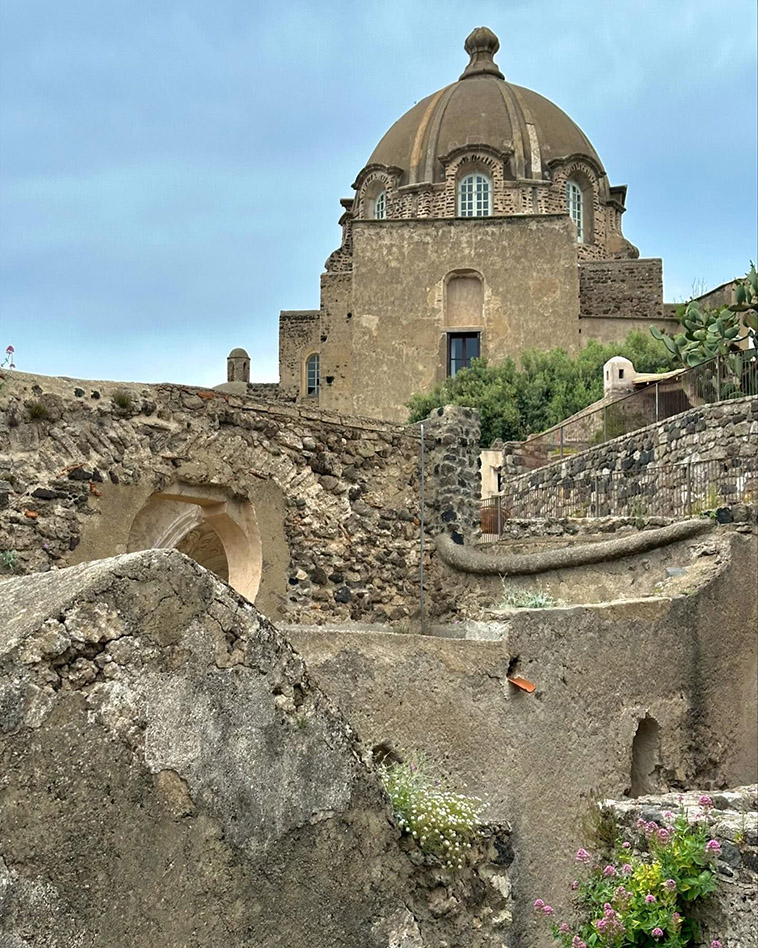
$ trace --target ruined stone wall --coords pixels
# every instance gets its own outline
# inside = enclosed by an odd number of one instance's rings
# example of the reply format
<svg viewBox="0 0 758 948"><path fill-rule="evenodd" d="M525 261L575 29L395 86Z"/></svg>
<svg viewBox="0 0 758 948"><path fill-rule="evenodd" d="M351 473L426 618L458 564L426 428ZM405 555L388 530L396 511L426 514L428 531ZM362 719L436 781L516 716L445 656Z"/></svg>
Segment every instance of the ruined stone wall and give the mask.
<svg viewBox="0 0 758 948"><path fill-rule="evenodd" d="M320 312L316 309L302 311L281 311L279 319L279 370L280 378L279 387L284 395L298 399L305 396L304 387L304 368L305 360L310 353L318 351L320 343Z"/></svg>
<svg viewBox="0 0 758 948"><path fill-rule="evenodd" d="M500 641L471 641L366 632L301 631L292 638L314 677L333 698L365 741L392 741L402 751L420 750L444 760L453 775L489 801L491 819L508 814L516 842L513 872L518 944L529 944L530 905L539 895L560 912L569 909L575 850L584 843L582 823L592 793L617 798L631 790L634 737L643 718L652 717L661 729L654 759L657 788L699 786L709 789L755 782L758 768L754 711L758 676L758 611L755 580L756 537L734 535L731 555L704 554L704 560L719 558L707 583L674 596L550 609L517 610L491 624ZM536 691L529 695L507 681L513 672L536 684Z"/></svg>
<svg viewBox="0 0 758 948"><path fill-rule="evenodd" d="M14 374L0 393L0 422L5 448L0 460L0 570L37 571L105 557L149 545L177 545L198 523L188 522L183 534L181 514L191 506L213 526L215 514L226 516L232 558L242 529L251 548L237 557L258 556L260 574L256 602L270 616L400 620L417 610L419 561L419 428L347 418L312 409L175 386L126 386ZM463 410L467 439L451 448L446 432L450 424L456 440L462 432L455 409L444 416L426 442L430 493L426 516L428 551L436 534L451 522L472 525L472 498L479 497L476 418ZM445 478L467 484L467 490L444 488ZM439 468L442 494L435 496L435 467Z"/></svg>
<svg viewBox="0 0 758 948"><path fill-rule="evenodd" d="M353 268L349 302L344 297L334 307L335 317L321 334L328 336L321 348L325 375L335 379L322 387L320 406L343 411L349 404L356 413L400 420L408 416L405 404L414 392L428 390L447 376L446 345L448 331L481 331L482 356L493 362L516 356L549 334L552 344L573 351L578 347L578 284L574 226L565 214L500 218L391 221L356 221L353 225ZM481 275L484 289L482 320L472 327L445 324L445 288L448 275L471 270Z"/></svg>
<svg viewBox="0 0 758 948"><path fill-rule="evenodd" d="M604 343L621 340L632 330L648 330L651 325L669 329L677 325L663 313L662 261L656 258L648 259L625 260L581 261L579 266L580 322L582 340L595 339Z"/></svg>
<svg viewBox="0 0 758 948"><path fill-rule="evenodd" d="M529 472L505 480L502 504L508 516L556 516L589 514L642 515L649 513L678 516L726 505L752 504L758 496L758 396L704 405Z"/></svg>
<svg viewBox="0 0 758 948"><path fill-rule="evenodd" d="M450 948L501 948L511 920L509 866L513 857L507 826L488 826L455 876L398 831L368 751L310 677L301 659L268 621L224 584L175 551L149 551L33 576L0 580L0 889L0 945L30 948L269 948Z"/></svg>

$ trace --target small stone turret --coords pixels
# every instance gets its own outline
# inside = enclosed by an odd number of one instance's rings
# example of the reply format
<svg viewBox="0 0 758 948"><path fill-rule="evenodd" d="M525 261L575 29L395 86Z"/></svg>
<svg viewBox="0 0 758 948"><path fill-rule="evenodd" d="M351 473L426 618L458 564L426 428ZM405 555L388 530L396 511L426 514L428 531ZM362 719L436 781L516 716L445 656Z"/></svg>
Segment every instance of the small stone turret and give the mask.
<svg viewBox="0 0 758 948"><path fill-rule="evenodd" d="M633 380L636 374L633 363L624 357L616 356L607 361L604 366L604 396L623 394L633 390Z"/></svg>
<svg viewBox="0 0 758 948"><path fill-rule="evenodd" d="M241 382L248 383L250 380L250 358L246 350L242 348L234 348L229 354L227 358L227 382Z"/></svg>

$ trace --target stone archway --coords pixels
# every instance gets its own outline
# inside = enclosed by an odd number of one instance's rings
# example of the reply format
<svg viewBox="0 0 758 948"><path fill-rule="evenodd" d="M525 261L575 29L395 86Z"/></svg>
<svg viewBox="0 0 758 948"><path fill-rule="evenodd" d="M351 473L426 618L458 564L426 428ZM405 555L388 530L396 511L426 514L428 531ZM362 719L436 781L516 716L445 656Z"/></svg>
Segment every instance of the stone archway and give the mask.
<svg viewBox="0 0 758 948"><path fill-rule="evenodd" d="M154 548L175 548L188 555L226 581L245 597L254 601L260 585L262 564L262 549L257 520L252 504L234 496L227 488L178 484L151 495L132 522L127 545L128 552Z"/></svg>

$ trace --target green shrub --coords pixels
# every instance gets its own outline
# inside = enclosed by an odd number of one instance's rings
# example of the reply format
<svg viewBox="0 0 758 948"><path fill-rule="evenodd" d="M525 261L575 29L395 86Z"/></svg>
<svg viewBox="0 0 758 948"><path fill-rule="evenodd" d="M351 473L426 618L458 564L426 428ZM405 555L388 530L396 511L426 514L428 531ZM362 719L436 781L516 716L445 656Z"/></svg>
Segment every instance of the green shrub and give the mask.
<svg viewBox="0 0 758 948"><path fill-rule="evenodd" d="M47 406L43 402L37 401L31 401L26 406L27 417L31 421L37 421L48 420L50 416Z"/></svg>
<svg viewBox="0 0 758 948"><path fill-rule="evenodd" d="M458 871L464 867L466 854L478 833L481 813L485 805L481 799L453 792L438 778L431 776L425 757L413 761L393 764L383 772L382 779L401 830L413 837L423 852L438 857L449 870Z"/></svg>
<svg viewBox="0 0 758 948"><path fill-rule="evenodd" d="M684 811L676 815L665 811L663 825L639 819L636 825L637 832L631 840L616 836L614 851L603 868L584 848L577 851L576 858L582 877L571 884L578 897L574 923L554 921L554 910L541 899L535 900L534 909L540 915L550 919L553 937L565 948L633 948L685 948L699 941L699 927L691 913L691 907L714 891L717 884L715 861L721 846L708 832L707 818L712 802L706 795L700 798L703 819L690 824Z"/></svg>
<svg viewBox="0 0 758 948"><path fill-rule="evenodd" d="M112 401L115 407L123 411L128 411L132 409L134 405L132 394L124 390L116 390L112 396Z"/></svg>

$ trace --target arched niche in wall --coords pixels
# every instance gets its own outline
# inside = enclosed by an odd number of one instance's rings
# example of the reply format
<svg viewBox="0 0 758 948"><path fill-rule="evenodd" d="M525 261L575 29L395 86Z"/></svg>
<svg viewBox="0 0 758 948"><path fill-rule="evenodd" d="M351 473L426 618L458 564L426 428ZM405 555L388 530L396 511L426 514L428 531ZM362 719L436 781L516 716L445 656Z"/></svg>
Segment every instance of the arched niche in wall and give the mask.
<svg viewBox="0 0 758 948"><path fill-rule="evenodd" d="M135 517L131 526L127 548L128 552L157 548L175 548L189 556L227 582L252 602L255 598L260 585L262 565L262 552L260 534L254 509L248 501L237 498L227 488L183 485L178 484L153 494Z"/></svg>
<svg viewBox="0 0 758 948"><path fill-rule="evenodd" d="M656 792L660 789L661 766L660 733L660 726L653 717L646 715L639 723L632 746L631 785L630 796L637 797Z"/></svg>
<svg viewBox="0 0 758 948"><path fill-rule="evenodd" d="M483 327L483 311L484 293L483 280L481 274L474 270L457 270L448 274L445 279L443 302L444 310L444 326L448 329L462 328L469 329L478 329Z"/></svg>

